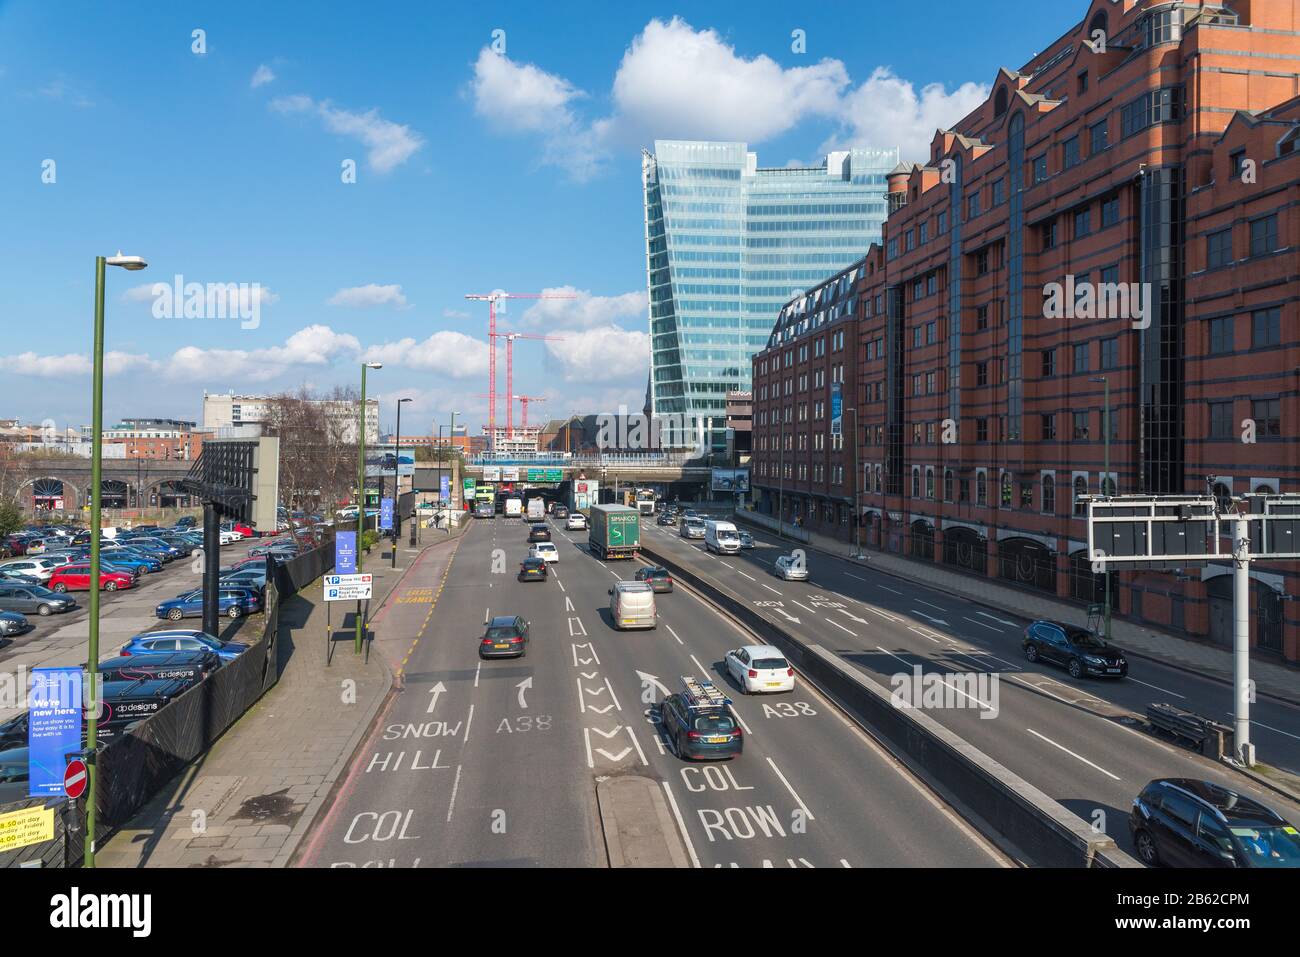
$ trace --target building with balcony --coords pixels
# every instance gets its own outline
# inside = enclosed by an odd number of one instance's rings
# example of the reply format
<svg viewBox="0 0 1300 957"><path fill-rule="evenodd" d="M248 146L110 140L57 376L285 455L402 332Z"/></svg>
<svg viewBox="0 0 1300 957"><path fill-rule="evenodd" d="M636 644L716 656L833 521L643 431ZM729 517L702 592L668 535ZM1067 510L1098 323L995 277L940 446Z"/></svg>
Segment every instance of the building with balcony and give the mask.
<svg viewBox="0 0 1300 957"><path fill-rule="evenodd" d="M998 69L987 102L934 138L923 164L900 164L889 177L890 216L855 280L854 402L859 411L857 485L835 481L829 421L814 418L803 450L799 409L830 401L830 383L814 386L812 355L801 373L801 349L829 348L832 326L789 326L794 300L786 306L767 346L754 357L756 492L768 509L781 508L848 540L852 526L826 504L849 504L870 545L1078 602L1081 607L1104 598L1104 577L1092 573L1081 494L1234 494L1300 491L1300 156L1300 5L1282 0L1219 3L1092 0L1078 24L1018 69ZM1231 567L1208 566L1110 575L1118 615L1224 645L1231 642ZM1256 564L1252 572L1251 640L1258 652L1300 661L1300 570L1292 563Z"/></svg>

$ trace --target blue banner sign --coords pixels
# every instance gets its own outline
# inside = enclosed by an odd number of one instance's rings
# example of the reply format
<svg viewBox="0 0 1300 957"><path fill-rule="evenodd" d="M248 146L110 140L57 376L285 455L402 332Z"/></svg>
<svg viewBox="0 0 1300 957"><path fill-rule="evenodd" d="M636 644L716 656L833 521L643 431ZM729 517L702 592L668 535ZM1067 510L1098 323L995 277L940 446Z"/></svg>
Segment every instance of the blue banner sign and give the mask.
<svg viewBox="0 0 1300 957"><path fill-rule="evenodd" d="M394 500L390 498L383 498L380 503L380 511L379 528L382 530L391 530L393 525Z"/></svg>
<svg viewBox="0 0 1300 957"><path fill-rule="evenodd" d="M68 762L67 754L82 751L83 689L83 673L81 667L32 668L29 695L28 728L29 767L29 796L54 796L64 794L64 777ZM102 677L95 684L102 688Z"/></svg>
<svg viewBox="0 0 1300 957"><path fill-rule="evenodd" d="M356 531L337 531L335 537L335 556L334 573L339 574L355 574L357 553L356 548Z"/></svg>

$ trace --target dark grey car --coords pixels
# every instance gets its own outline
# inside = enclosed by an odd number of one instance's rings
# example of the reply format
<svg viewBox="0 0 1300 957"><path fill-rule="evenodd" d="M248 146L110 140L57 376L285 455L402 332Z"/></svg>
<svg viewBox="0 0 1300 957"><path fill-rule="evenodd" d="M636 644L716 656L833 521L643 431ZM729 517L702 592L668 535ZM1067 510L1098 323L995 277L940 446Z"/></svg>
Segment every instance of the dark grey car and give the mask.
<svg viewBox="0 0 1300 957"><path fill-rule="evenodd" d="M0 582L0 609L28 614L33 613L43 616L70 611L78 607L77 603L74 599L39 585L30 585Z"/></svg>

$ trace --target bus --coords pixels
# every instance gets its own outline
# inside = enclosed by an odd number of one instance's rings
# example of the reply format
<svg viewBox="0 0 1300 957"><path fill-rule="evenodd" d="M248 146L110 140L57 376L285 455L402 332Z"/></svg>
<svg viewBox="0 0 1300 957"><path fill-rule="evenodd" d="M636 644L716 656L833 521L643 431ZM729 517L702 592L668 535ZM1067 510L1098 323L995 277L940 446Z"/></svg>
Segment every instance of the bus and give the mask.
<svg viewBox="0 0 1300 957"><path fill-rule="evenodd" d="M644 516L649 515L654 515L656 506L656 495L653 489L644 488L636 490L635 497L635 506L640 514Z"/></svg>
<svg viewBox="0 0 1300 957"><path fill-rule="evenodd" d="M495 486L491 484L478 484L475 488L475 506L485 503L493 509L494 515L496 510L496 493Z"/></svg>

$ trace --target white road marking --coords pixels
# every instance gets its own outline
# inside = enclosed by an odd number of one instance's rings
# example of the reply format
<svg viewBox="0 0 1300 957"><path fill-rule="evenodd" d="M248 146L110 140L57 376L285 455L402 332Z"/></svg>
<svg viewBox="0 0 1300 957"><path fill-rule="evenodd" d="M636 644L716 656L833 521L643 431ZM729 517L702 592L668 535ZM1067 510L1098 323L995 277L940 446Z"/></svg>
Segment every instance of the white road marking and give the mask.
<svg viewBox="0 0 1300 957"><path fill-rule="evenodd" d="M1116 781L1121 780L1118 776L1110 772L1096 764L1045 736L1030 728L1025 728L1028 732L1084 763L1105 774L1109 777Z"/></svg>
<svg viewBox="0 0 1300 957"><path fill-rule="evenodd" d="M941 644L941 641L931 635L927 634L915 627L908 626L908 630L911 631L936 643Z"/></svg>
<svg viewBox="0 0 1300 957"><path fill-rule="evenodd" d="M469 709L465 732L464 743L468 742L469 733L474 711L474 706L472 703Z"/></svg>
<svg viewBox="0 0 1300 957"><path fill-rule="evenodd" d="M449 804L446 820L449 823L452 819L457 793L462 771L462 765L458 764L451 794Z"/></svg>
<svg viewBox="0 0 1300 957"><path fill-rule="evenodd" d="M562 582L557 579L557 584L562 592L566 591Z"/></svg>
<svg viewBox="0 0 1300 957"><path fill-rule="evenodd" d="M627 726L628 733L632 740L638 754L644 766L648 766L648 761L642 748L631 726Z"/></svg>
<svg viewBox="0 0 1300 957"><path fill-rule="evenodd" d="M749 575L743 571L737 569L737 573L741 575L751 581L758 581L754 577Z"/></svg>
<svg viewBox="0 0 1300 957"><path fill-rule="evenodd" d="M473 687L476 688L479 686L479 679L481 668L482 661L480 660L476 667L475 675L474 680Z"/></svg>
<svg viewBox="0 0 1300 957"><path fill-rule="evenodd" d="M902 592L879 583L880 582L873 582L876 586L897 595L902 595Z"/></svg>
<svg viewBox="0 0 1300 957"><path fill-rule="evenodd" d="M808 820L814 821L815 817L807 806L796 792L771 758L767 756L766 760L804 813Z"/></svg>
<svg viewBox="0 0 1300 957"><path fill-rule="evenodd" d="M857 637L856 633L841 625L837 622L829 618L825 618L823 619L838 628L855 637Z"/></svg>
<svg viewBox="0 0 1300 957"><path fill-rule="evenodd" d="M1145 686L1179 698L1185 698L1186 696L1158 686L1144 682L1138 679L1134 678L1130 675L1129 680Z"/></svg>
<svg viewBox="0 0 1300 957"><path fill-rule="evenodd" d="M766 584L762 584L764 588L778 595L783 595L778 590Z"/></svg>
<svg viewBox="0 0 1300 957"><path fill-rule="evenodd" d="M1262 723L1252 718L1251 723L1256 726L1293 738L1300 740L1300 736L1282 730ZM1224 712L1229 716L1233 716L1231 712Z"/></svg>
<svg viewBox="0 0 1300 957"><path fill-rule="evenodd" d="M668 781L662 781L663 785L676 820L694 867L698 869L701 865L686 827L676 800Z"/></svg>
<svg viewBox="0 0 1300 957"><path fill-rule="evenodd" d="M890 613L881 610L869 605L863 605L869 611L888 620L895 622L901 622L903 619Z"/></svg>
<svg viewBox="0 0 1300 957"><path fill-rule="evenodd" d="M986 628L1000 634L1003 633L1003 629L996 627L966 616L962 616L966 620Z"/></svg>
<svg viewBox="0 0 1300 957"><path fill-rule="evenodd" d="M735 570L734 566L731 565L727 562L718 559L719 563L726 567L730 569Z"/></svg>
<svg viewBox="0 0 1300 957"><path fill-rule="evenodd" d="M697 659L693 653L690 656L692 660L696 665L700 672L700 674L708 680L712 680L710 673L698 659Z"/></svg>
<svg viewBox="0 0 1300 957"><path fill-rule="evenodd" d="M816 614L815 610L797 601L792 599L792 603L807 611L812 614Z"/></svg>
<svg viewBox="0 0 1300 957"><path fill-rule="evenodd" d="M914 599L915 603L921 604L946 613L947 609L919 599Z"/></svg>
<svg viewBox="0 0 1300 957"><path fill-rule="evenodd" d="M667 625L665 622L665 626L669 632L679 644L685 644L682 640L677 634L671 625Z"/></svg>

